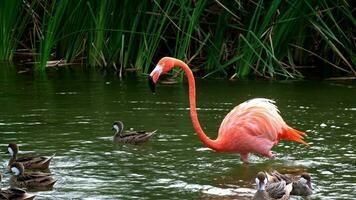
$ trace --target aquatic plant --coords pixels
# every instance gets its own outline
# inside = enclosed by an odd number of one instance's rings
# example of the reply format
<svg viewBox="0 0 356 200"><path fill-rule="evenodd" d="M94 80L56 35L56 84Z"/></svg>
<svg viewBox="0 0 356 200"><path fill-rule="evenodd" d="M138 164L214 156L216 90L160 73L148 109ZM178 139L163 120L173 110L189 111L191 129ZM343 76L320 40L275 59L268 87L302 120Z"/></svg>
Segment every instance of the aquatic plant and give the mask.
<svg viewBox="0 0 356 200"><path fill-rule="evenodd" d="M45 1L44 3L48 3L50 5L44 5L50 9L47 9L48 13L44 12L42 23L43 36L40 40L40 46L39 63L36 68L43 72L45 68L49 59L51 52L57 42L56 43L56 38L58 38L61 30L61 24L62 20L64 17L65 10L67 9L68 0L59 0L57 1L53 1L49 2Z"/></svg>
<svg viewBox="0 0 356 200"><path fill-rule="evenodd" d="M290 78L301 78L305 76L311 76L316 73L320 76L356 76L355 35L353 28L356 24L355 11L351 1L329 1L325 0L315 1L263 1L231 1L223 0L193 1L189 0L175 1L162 1L158 0L146 1L133 0L115 1L80 0L76 1L61 0L51 1L39 1L15 0L1 2L0 11L3 21L0 34L0 59L12 61L14 52L21 46L34 54L36 70L45 72L49 60L56 60L66 64L78 63L108 71L114 70L121 77L126 69L134 70L139 74L147 74L152 68L152 64L161 57L169 55L182 59L191 65L196 75L204 77L219 76L230 78L244 78L254 76L269 78L283 77ZM182 73L174 70L173 74Z"/></svg>
<svg viewBox="0 0 356 200"><path fill-rule="evenodd" d="M14 51L17 47L17 43L24 29L26 20L22 19L23 15L22 13L23 11L21 4L22 0L14 0L12 1L0 1L0 17L1 21L0 28L0 60L12 60L13 55Z"/></svg>

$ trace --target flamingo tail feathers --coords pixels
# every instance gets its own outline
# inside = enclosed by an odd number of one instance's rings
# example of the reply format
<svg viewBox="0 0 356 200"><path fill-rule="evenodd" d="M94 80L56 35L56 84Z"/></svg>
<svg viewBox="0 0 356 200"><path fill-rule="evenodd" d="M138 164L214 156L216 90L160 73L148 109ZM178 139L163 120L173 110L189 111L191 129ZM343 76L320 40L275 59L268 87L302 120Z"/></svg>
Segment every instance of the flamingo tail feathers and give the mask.
<svg viewBox="0 0 356 200"><path fill-rule="evenodd" d="M280 134L279 138L285 140L291 140L297 142L298 142L307 146L309 146L310 145L303 140L303 138L307 135L303 132L296 130L292 128L286 128L288 129L284 129L282 133Z"/></svg>

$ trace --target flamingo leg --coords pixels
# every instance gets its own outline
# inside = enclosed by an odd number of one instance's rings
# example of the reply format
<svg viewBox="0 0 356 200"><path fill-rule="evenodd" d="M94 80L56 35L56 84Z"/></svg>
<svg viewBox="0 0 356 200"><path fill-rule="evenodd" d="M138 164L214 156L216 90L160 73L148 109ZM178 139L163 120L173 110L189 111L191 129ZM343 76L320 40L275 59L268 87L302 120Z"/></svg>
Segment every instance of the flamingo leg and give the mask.
<svg viewBox="0 0 356 200"><path fill-rule="evenodd" d="M248 158L249 153L240 153L241 159L244 163L249 163Z"/></svg>
<svg viewBox="0 0 356 200"><path fill-rule="evenodd" d="M277 157L271 152L273 151L268 151L268 153L263 156L265 156L273 160Z"/></svg>

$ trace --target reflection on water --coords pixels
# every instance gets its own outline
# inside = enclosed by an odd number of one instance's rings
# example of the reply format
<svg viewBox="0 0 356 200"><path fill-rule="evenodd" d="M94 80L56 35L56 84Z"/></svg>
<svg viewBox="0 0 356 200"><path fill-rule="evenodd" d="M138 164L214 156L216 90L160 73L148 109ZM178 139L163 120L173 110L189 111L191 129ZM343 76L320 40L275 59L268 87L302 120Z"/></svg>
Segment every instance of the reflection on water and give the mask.
<svg viewBox="0 0 356 200"><path fill-rule="evenodd" d="M257 81L235 82L201 80L197 82L197 92L199 117L203 127L210 137L215 138L220 123L226 114L238 103L254 97L264 97L274 99L287 123L308 133L307 141L312 145L308 148L295 143L284 141L273 149L277 156L277 160L270 160L256 156L251 157L251 164L245 165L241 163L239 155L216 153L203 146L195 134L190 121L186 84L168 85L158 85L156 96L151 94L146 84L146 80L107 80L96 73L90 74L63 73L59 72L47 79L33 80L28 76L7 74L7 78L3 78L1 72L0 97L0 128L1 146L0 159L3 172L9 158L5 152L7 143L16 141L20 144L21 154L57 155L51 164L51 171L58 180L52 191L36 192L38 199L56 198L103 199L125 199L130 198L149 199L249 199L255 192L254 179L257 171L275 169L285 173L298 174L307 170L312 176L316 192L309 199L356 199L356 164L355 142L356 93L355 84L345 83L336 84L327 82L269 82ZM158 134L149 142L138 146L113 144L111 126L114 120L123 120L127 129L133 128L137 130L158 130ZM1 186L7 186L10 175L6 174Z"/></svg>

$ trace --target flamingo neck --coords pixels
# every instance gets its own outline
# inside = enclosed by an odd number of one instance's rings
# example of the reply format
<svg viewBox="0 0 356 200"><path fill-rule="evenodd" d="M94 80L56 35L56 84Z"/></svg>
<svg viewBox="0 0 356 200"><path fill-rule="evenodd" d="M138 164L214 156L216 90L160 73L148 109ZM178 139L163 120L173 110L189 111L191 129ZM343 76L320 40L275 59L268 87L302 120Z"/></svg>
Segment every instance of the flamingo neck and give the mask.
<svg viewBox="0 0 356 200"><path fill-rule="evenodd" d="M195 80L192 72L188 65L182 61L177 59L175 59L175 66L177 66L181 68L185 73L187 77L189 86L189 95L190 109L190 113L193 125L194 128L200 140L208 147L214 150L219 150L218 145L216 141L215 140L211 140L204 132L199 122L196 109L196 97L195 84Z"/></svg>

